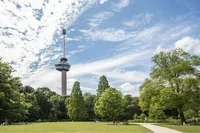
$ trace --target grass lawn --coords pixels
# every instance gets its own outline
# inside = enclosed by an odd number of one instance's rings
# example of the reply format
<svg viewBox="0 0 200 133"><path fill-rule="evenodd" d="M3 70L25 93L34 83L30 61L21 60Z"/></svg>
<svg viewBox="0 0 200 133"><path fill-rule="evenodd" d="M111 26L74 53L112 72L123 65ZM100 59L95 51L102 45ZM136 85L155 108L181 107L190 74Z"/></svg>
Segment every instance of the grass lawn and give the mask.
<svg viewBox="0 0 200 133"><path fill-rule="evenodd" d="M37 133L46 133L44 132L53 133L65 133L63 132L70 133L138 133L152 133L151 131L141 126L132 124L128 125L118 125L120 126L112 125L108 125L107 123L103 123L85 122L53 122L51 123L33 123L25 125L14 125L0 126L0 133L8 133L6 132L13 133L26 133L30 132Z"/></svg>
<svg viewBox="0 0 200 133"><path fill-rule="evenodd" d="M200 126L185 126L177 125L163 124L156 124L156 125L164 127L166 127L180 131L184 133L200 133Z"/></svg>

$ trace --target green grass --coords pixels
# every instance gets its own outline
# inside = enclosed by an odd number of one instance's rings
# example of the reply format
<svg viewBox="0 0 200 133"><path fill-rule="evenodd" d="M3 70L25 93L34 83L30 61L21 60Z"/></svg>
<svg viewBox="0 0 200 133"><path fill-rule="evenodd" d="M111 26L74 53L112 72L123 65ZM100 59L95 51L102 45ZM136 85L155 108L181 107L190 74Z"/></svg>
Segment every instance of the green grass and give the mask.
<svg viewBox="0 0 200 133"><path fill-rule="evenodd" d="M48 133L65 133L63 132L70 133L151 133L151 131L141 126L133 124L127 125L121 125L115 126L117 125L108 125L107 123L103 123L85 122L54 122L50 123L35 123L24 125L14 125L0 126L0 133L12 133L33 133Z"/></svg>
<svg viewBox="0 0 200 133"><path fill-rule="evenodd" d="M200 133L200 126L185 126L177 125L163 124L156 124L156 125L169 128L174 129L180 131L184 133Z"/></svg>

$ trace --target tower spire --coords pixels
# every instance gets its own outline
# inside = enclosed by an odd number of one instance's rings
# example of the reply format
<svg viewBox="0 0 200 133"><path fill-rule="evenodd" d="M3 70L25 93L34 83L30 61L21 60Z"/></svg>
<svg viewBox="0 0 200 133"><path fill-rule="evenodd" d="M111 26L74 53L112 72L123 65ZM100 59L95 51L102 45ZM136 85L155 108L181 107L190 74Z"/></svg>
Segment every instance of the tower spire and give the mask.
<svg viewBox="0 0 200 133"><path fill-rule="evenodd" d="M64 58L65 56L65 41L66 29L63 28L62 31L63 37L63 41L64 47L63 45L64 48L63 50L64 54Z"/></svg>

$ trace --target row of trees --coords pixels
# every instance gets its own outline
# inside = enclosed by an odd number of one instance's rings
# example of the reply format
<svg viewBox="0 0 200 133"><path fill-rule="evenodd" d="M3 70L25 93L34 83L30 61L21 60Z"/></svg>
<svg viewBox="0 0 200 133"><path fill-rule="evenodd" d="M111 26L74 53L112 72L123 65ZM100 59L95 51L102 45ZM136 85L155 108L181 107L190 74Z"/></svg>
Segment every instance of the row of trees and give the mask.
<svg viewBox="0 0 200 133"><path fill-rule="evenodd" d="M40 119L45 121L70 120L80 121L81 120L93 120L101 118L113 120L116 119L126 120L131 119L135 113L140 115L141 111L138 105L139 99L138 97L133 97L130 95L126 95L123 97L121 92L115 89L110 87L106 76L101 76L99 82L98 86L97 95L89 93L82 94L79 81L76 81L73 86L72 91L70 96L62 96L57 94L50 89L46 87L40 88L35 89L30 86L23 86L20 81L20 78L12 76L13 69L8 63L4 62L0 59L0 121L5 121L5 119L12 121L36 121Z"/></svg>
<svg viewBox="0 0 200 133"><path fill-rule="evenodd" d="M75 82L72 89L71 95L66 97L59 95L47 88L39 88L35 90L29 86L23 86L20 82L20 78L12 76L13 70L9 64L4 62L0 58L0 120L8 119L17 121L22 120L34 121L38 119L47 120L57 120L68 119L77 121L83 120L106 119L115 121L116 119L121 120L126 120L134 118L138 118L139 114L142 119L147 116L153 119L164 119L171 116L180 116L182 123L186 122L185 115L187 117L197 116L200 109L200 73L199 69L200 65L200 57L198 56L188 54L181 49L176 49L165 52L161 52L152 57L153 65L149 78L144 81L140 87L140 97L133 97L130 95L123 96L120 91L110 86L106 76L101 76L100 78L96 95L88 93L82 94L79 81Z"/></svg>

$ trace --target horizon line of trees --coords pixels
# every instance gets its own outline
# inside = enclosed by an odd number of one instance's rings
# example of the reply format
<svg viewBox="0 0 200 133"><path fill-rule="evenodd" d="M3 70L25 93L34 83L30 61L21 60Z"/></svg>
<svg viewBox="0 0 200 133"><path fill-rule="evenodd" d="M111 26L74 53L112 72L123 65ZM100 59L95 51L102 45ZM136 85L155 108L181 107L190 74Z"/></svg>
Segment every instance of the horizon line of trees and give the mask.
<svg viewBox="0 0 200 133"><path fill-rule="evenodd" d="M98 119L111 121L136 119L140 118L143 119L147 117L151 119L160 119L162 120L171 117L180 118L182 123L187 123L187 119L198 116L198 112L200 109L200 73L199 69L200 65L200 57L196 55L191 55L180 49L175 49L170 51L158 53L152 57L153 66L150 73L150 77L143 82L139 89L140 93L140 97L134 97L130 95L125 95L123 96L121 92L115 88L111 87L105 75L102 75L99 80L97 94L86 93L82 94L79 81L75 82L72 89L71 95L67 96L62 96L57 94L46 87L35 89L30 86L23 86L20 81L20 78L12 76L13 69L9 63L3 62L0 57L0 121L7 119L11 121L36 121L40 119L47 121L60 121L64 120L83 121L90 121Z"/></svg>
<svg viewBox="0 0 200 133"><path fill-rule="evenodd" d="M113 120L117 119L124 120L132 119L134 114L140 115L141 113L140 107L138 105L138 97L133 97L130 95L125 95L122 99L122 93L114 88L110 87L106 76L101 76L98 84L97 97L95 94L87 93L82 94L79 82L77 80L74 84L72 90L71 95L66 96L62 96L53 91L49 88L45 87L35 89L30 86L25 86L20 82L20 78L11 76L14 70L9 63L5 62L4 63L0 57L0 122L4 122L6 120L14 122L25 121L30 121L34 122L39 120L44 121L59 121L66 120L81 121L83 120L88 121L92 121L98 119L106 119ZM109 100L108 96L112 95L110 98L116 98L110 100L113 104L109 104L109 108L119 101L120 103L111 108L113 109L108 111L109 115L105 112L103 108ZM97 102L103 92L109 90L105 96L105 98L101 97L103 103ZM121 108L116 111L117 108ZM112 100L118 100L116 101Z"/></svg>

